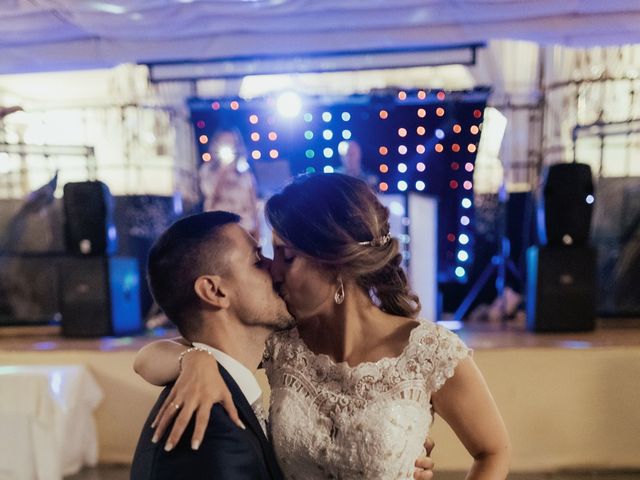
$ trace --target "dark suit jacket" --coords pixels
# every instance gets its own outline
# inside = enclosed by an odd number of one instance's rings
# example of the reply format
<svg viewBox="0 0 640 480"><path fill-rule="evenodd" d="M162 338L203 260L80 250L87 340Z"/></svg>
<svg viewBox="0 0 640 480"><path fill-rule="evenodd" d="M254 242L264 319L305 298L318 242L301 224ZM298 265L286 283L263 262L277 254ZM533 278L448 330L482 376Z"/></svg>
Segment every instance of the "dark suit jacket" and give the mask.
<svg viewBox="0 0 640 480"><path fill-rule="evenodd" d="M216 404L212 408L209 422L201 445L198 451L193 451L190 446L195 423L193 418L179 441L171 452L165 452L164 447L170 428L156 445L152 443L153 430L150 426L156 414L170 390L171 385L167 386L160 395L143 428L134 456L131 472L131 480L281 480L283 476L277 464L272 448L264 434L252 409L236 383L224 368L219 365L219 370L231 393L240 417L247 429L243 430L232 422L220 404Z"/></svg>

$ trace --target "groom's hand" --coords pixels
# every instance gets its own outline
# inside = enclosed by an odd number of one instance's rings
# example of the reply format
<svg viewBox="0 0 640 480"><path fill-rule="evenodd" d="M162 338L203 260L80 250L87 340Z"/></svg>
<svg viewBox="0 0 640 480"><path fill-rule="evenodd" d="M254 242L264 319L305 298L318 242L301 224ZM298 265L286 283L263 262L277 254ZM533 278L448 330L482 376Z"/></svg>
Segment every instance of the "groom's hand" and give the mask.
<svg viewBox="0 0 640 480"><path fill-rule="evenodd" d="M434 478L433 470L435 465L433 461L430 456L431 452L434 448L435 444L431 438L427 437L424 444L426 455L418 458L415 463L416 469L414 473L414 480L430 480Z"/></svg>

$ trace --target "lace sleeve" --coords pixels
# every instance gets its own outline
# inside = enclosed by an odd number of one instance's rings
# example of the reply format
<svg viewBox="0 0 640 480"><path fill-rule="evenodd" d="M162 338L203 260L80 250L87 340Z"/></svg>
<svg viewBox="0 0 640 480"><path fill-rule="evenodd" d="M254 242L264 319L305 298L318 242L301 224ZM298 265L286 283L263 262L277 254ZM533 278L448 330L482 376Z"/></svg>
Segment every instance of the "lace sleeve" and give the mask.
<svg viewBox="0 0 640 480"><path fill-rule="evenodd" d="M454 375L454 371L460 360L465 358L472 354L472 352L457 335L441 325L431 324L433 325L429 332L421 339L422 349L421 355L428 391L432 392L436 392L443 386L446 381Z"/></svg>

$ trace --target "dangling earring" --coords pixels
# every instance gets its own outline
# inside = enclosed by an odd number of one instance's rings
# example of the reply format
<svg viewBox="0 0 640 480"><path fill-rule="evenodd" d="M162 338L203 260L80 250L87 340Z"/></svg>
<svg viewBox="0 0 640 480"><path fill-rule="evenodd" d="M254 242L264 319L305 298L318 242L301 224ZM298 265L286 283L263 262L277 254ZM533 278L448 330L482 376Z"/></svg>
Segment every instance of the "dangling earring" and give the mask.
<svg viewBox="0 0 640 480"><path fill-rule="evenodd" d="M343 281L342 281L341 277L338 277L338 282L339 284L337 289L334 295L334 299L335 303L339 305L343 303L345 296Z"/></svg>

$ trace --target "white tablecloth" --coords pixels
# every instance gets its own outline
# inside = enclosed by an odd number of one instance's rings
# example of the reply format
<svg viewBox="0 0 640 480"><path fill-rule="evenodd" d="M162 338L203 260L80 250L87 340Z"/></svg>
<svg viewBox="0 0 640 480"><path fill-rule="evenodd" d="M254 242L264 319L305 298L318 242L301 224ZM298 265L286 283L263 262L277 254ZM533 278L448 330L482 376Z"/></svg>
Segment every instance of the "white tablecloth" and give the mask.
<svg viewBox="0 0 640 480"><path fill-rule="evenodd" d="M75 473L85 465L96 465L98 456L98 447L96 429L92 413L102 398L102 391L87 369L80 365L30 365L0 366L0 480L60 480L62 476Z"/></svg>

